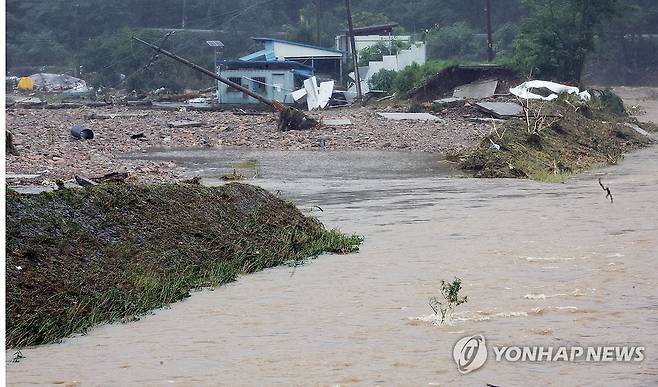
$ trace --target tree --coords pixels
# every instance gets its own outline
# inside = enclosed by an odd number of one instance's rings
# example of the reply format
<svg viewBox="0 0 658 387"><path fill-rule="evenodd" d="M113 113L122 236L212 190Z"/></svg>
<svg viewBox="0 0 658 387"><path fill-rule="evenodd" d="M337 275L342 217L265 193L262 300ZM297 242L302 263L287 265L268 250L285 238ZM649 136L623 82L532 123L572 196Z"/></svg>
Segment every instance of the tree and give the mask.
<svg viewBox="0 0 658 387"><path fill-rule="evenodd" d="M427 39L427 53L429 58L440 59L476 59L483 56L485 44L479 44L475 35L475 31L468 25L462 22L459 22L452 25L444 27L440 27L438 31L430 33Z"/></svg>
<svg viewBox="0 0 658 387"><path fill-rule="evenodd" d="M400 50L407 49L411 46L407 43L399 40L393 40L390 42L386 42L382 41L359 50L358 55L358 62L359 66L367 66L370 61L378 61L382 60L384 55L397 55Z"/></svg>
<svg viewBox="0 0 658 387"><path fill-rule="evenodd" d="M580 84L584 66L587 54L594 48L595 29L603 22L619 13L619 0L524 0L524 4L529 8L529 16L522 22L519 34L515 42L515 58L521 69L527 73L536 76Z"/></svg>
<svg viewBox="0 0 658 387"><path fill-rule="evenodd" d="M388 23L391 21L385 14L381 13L374 13L366 11L360 11L353 14L353 23L355 27L364 27L374 25L378 25Z"/></svg>

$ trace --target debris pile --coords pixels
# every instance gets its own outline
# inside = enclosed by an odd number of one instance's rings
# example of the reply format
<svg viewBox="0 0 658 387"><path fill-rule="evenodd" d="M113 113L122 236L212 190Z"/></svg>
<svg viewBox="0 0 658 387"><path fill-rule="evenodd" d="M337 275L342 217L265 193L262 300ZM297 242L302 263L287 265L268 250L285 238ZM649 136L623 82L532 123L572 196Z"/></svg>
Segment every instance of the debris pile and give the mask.
<svg viewBox="0 0 658 387"><path fill-rule="evenodd" d="M473 171L476 177L518 177L551 182L560 182L572 174L597 165L614 164L627 152L655 142L650 136L645 135L628 125L626 116L611 117L609 110L600 107L600 101L596 97L584 102L578 92L571 94L566 93L547 101L541 100L527 100L522 107L521 117L513 116L497 125L492 126L489 133L478 146L455 157L463 169Z"/></svg>

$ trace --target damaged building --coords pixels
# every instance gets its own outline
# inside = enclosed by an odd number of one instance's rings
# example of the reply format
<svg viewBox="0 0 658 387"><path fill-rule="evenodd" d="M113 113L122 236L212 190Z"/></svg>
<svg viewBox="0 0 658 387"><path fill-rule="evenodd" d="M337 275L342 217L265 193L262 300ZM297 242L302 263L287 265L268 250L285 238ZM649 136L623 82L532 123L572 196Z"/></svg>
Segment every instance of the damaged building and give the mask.
<svg viewBox="0 0 658 387"><path fill-rule="evenodd" d="M218 74L224 77L270 99L275 99L285 103L293 103L291 92L302 86L305 79L315 76L322 80L337 80L342 82L343 64L341 51L307 44L271 38L263 38L257 37L252 39L263 44L263 49L242 57L238 60L218 62ZM251 103L258 103L254 98L244 96L241 92L235 91L220 82L218 88L218 98L220 103L234 104Z"/></svg>
<svg viewBox="0 0 658 387"><path fill-rule="evenodd" d="M300 87L307 78L313 75L313 68L295 61L252 61L235 60L219 62L218 69L219 75L245 87L260 95L272 100L277 100L284 103L293 103L291 92ZM218 81L218 97L220 103L229 104L257 104L259 101Z"/></svg>

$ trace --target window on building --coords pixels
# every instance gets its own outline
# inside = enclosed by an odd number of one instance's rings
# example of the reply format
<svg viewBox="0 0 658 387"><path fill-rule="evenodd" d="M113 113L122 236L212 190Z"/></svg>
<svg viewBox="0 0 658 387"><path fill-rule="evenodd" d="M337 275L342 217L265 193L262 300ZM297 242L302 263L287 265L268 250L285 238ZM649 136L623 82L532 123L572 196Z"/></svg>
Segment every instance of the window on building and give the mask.
<svg viewBox="0 0 658 387"><path fill-rule="evenodd" d="M242 78L240 77L229 77L228 80L239 85L241 85ZM232 93L241 93L241 92L229 86L227 88L227 92Z"/></svg>
<svg viewBox="0 0 658 387"><path fill-rule="evenodd" d="M253 80L253 86L252 90L257 93L260 94L265 94L266 92L266 78L264 77L254 77Z"/></svg>

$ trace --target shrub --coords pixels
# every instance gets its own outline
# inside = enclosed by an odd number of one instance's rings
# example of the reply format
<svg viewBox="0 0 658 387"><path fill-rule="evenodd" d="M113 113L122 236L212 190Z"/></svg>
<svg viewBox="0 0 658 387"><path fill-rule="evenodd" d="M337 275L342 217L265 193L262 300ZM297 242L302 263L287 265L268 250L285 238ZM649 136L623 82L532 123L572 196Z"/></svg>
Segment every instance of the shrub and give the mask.
<svg viewBox="0 0 658 387"><path fill-rule="evenodd" d="M457 60L451 60L443 61L433 60L421 65L415 63L398 72L383 69L373 75L369 81L369 85L372 89L383 90L389 93L396 92L402 94L407 92L414 88L422 85L429 79L446 68L457 64Z"/></svg>
<svg viewBox="0 0 658 387"><path fill-rule="evenodd" d="M382 90L388 93L392 93L394 90L394 82L398 72L391 70L382 69L371 77L368 83L370 88L376 90Z"/></svg>
<svg viewBox="0 0 658 387"><path fill-rule="evenodd" d="M462 280L456 276L452 282L441 281L441 298L435 297L430 298L429 303L431 307L436 315L441 314L441 319L440 323L443 324L450 316L455 307L467 302L467 296L460 296Z"/></svg>
<svg viewBox="0 0 658 387"><path fill-rule="evenodd" d="M409 44L398 40L394 40L390 42L380 42L362 49L358 53L358 64L361 66L367 66L370 61L378 61L382 60L384 55L396 55L400 50L409 48Z"/></svg>

